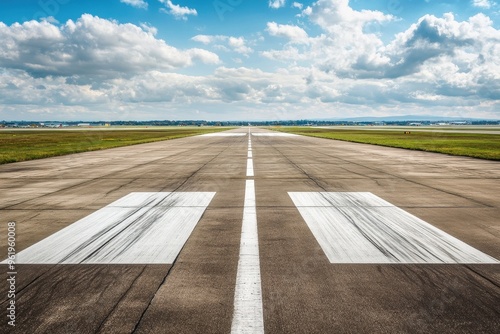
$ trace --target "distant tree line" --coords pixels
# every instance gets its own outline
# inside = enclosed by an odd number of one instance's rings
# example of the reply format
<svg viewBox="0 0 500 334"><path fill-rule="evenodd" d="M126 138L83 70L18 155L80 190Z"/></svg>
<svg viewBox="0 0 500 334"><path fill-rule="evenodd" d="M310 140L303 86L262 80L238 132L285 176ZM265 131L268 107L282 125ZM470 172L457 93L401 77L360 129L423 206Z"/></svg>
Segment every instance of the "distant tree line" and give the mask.
<svg viewBox="0 0 500 334"><path fill-rule="evenodd" d="M194 120L153 120L151 121L97 121L93 122L85 121L48 121L44 122L22 121L0 121L0 127L12 127L16 128L39 127L48 127L53 128L71 126L123 126L246 126L250 125L255 126L337 126L341 125L350 126L356 126L397 125L401 126L410 125L414 125L414 122L410 120L400 121L388 121L384 122L378 121L367 122L319 120L295 120L273 121L216 121ZM500 121L496 120L472 120L465 123L468 125L499 125ZM423 121L419 120L417 124L425 126L442 123L449 123L449 121Z"/></svg>

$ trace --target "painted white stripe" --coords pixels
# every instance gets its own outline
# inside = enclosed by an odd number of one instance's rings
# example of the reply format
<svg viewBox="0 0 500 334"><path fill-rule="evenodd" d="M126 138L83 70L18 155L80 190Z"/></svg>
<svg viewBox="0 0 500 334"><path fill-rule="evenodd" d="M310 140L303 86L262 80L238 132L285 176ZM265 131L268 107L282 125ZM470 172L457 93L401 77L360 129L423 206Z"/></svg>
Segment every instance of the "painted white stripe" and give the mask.
<svg viewBox="0 0 500 334"><path fill-rule="evenodd" d="M245 200L242 229L240 247L240 255L238 266L235 292L234 309L231 331L232 334L249 333L264 333L263 313L261 283L257 223L255 197L255 185L253 180L246 180Z"/></svg>
<svg viewBox="0 0 500 334"><path fill-rule="evenodd" d="M245 136L248 134L244 133L227 133L221 132L223 133L212 133L200 135L200 136L211 137L236 137Z"/></svg>
<svg viewBox="0 0 500 334"><path fill-rule="evenodd" d="M106 264L172 264L215 194L214 192L176 193L163 192L161 193L132 193L61 230L17 254L17 263L46 264L76 264L83 263Z"/></svg>
<svg viewBox="0 0 500 334"><path fill-rule="evenodd" d="M292 134L286 133L252 133L252 136L261 137L298 137L299 135Z"/></svg>
<svg viewBox="0 0 500 334"><path fill-rule="evenodd" d="M500 263L499 261L461 241L422 220L370 193L311 193L289 192L290 196L296 206L331 263Z"/></svg>
<svg viewBox="0 0 500 334"><path fill-rule="evenodd" d="M247 160L247 169L246 176L249 177L254 177L253 161L254 160L250 158L248 159Z"/></svg>
<svg viewBox="0 0 500 334"><path fill-rule="evenodd" d="M250 158L254 157L252 156L252 152L250 149L248 152L248 156L246 157Z"/></svg>

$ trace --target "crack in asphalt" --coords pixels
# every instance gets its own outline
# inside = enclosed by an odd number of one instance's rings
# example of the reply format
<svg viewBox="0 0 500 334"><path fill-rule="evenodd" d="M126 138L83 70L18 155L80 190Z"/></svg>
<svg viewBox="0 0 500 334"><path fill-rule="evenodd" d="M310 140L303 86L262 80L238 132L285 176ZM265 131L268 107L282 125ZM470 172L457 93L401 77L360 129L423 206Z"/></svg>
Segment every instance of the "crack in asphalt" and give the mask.
<svg viewBox="0 0 500 334"><path fill-rule="evenodd" d="M123 294L105 318L104 318L95 332L99 332L107 321L115 311L128 294L131 291L135 284L144 272L146 268L145 264L142 269L139 273L134 279L128 288Z"/></svg>

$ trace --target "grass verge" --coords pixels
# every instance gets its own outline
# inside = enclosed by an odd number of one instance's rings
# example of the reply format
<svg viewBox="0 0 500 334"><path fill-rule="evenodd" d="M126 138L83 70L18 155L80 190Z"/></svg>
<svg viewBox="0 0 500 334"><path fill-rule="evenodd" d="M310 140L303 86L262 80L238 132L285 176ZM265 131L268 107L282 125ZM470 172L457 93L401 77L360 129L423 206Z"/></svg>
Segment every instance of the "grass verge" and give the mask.
<svg viewBox="0 0 500 334"><path fill-rule="evenodd" d="M157 130L151 129L123 130L16 130L4 130L0 131L0 164L10 163L70 154L132 145L173 139L228 130L229 128L218 128L181 128L161 129Z"/></svg>
<svg viewBox="0 0 500 334"><path fill-rule="evenodd" d="M326 129L310 127L273 127L272 130L308 136L354 142L415 150L442 153L453 155L471 157L492 160L500 160L500 134L447 133L441 132L412 132L405 134L405 129L400 132L382 130L378 131L331 129Z"/></svg>

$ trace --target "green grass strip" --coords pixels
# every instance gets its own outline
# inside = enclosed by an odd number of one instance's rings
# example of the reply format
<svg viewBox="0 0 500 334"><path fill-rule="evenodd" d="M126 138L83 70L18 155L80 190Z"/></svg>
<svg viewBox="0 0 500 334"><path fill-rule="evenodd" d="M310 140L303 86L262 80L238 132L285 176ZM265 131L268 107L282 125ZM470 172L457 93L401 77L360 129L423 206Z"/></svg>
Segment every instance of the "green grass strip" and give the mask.
<svg viewBox="0 0 500 334"><path fill-rule="evenodd" d="M0 130L0 164L10 163L58 156L82 152L99 150L132 145L173 139L228 130L229 128L173 128L169 129L105 130Z"/></svg>
<svg viewBox="0 0 500 334"><path fill-rule="evenodd" d="M392 131L359 130L327 129L311 127L273 127L272 130L274 130L301 135L345 141L378 145L392 147L424 151L441 153L459 156L464 156L492 160L500 160L500 134L449 133L441 132L411 132L411 130ZM405 131L409 131L409 134L405 134Z"/></svg>

